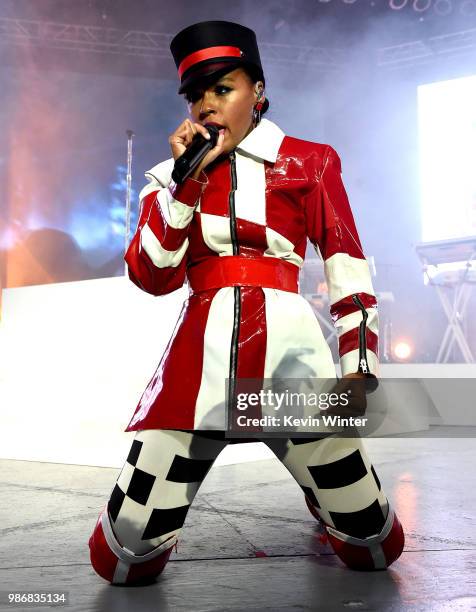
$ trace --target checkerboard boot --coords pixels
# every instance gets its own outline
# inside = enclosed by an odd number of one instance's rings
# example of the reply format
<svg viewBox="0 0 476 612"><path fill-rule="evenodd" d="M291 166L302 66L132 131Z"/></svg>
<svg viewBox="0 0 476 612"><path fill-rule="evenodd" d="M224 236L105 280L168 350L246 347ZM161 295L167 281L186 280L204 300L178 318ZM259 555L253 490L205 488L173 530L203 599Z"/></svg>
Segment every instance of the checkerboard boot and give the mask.
<svg viewBox="0 0 476 612"><path fill-rule="evenodd" d="M389 509L386 521L380 533L361 539L344 534L331 527L326 525L328 539L332 547L341 560L350 568L358 570L378 570L388 568L402 553L404 545L404 535L402 527L393 510Z"/></svg>
<svg viewBox="0 0 476 612"><path fill-rule="evenodd" d="M89 541L91 563L95 571L103 578L113 584L138 584L152 582L163 570L176 543L176 536L172 537L155 549L143 555L136 555L121 546L115 538L110 522L106 505L101 513Z"/></svg>

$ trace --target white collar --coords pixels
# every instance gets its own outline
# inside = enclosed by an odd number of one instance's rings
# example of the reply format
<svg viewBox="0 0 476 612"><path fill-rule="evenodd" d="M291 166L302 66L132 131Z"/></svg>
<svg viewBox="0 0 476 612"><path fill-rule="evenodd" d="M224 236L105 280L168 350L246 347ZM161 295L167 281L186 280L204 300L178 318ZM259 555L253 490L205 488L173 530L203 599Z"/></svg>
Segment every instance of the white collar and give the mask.
<svg viewBox="0 0 476 612"><path fill-rule="evenodd" d="M241 151L250 155L256 158L266 160L275 164L282 141L285 136L284 132L272 121L263 118L260 122L239 144L236 148ZM169 158L153 167L145 173L146 177L151 176L159 182L163 186L168 186L171 180L171 175L174 165L174 158Z"/></svg>
<svg viewBox="0 0 476 612"><path fill-rule="evenodd" d="M282 141L285 136L284 132L273 122L264 117L255 128L237 145L237 149L249 154L257 158L269 161L275 164Z"/></svg>

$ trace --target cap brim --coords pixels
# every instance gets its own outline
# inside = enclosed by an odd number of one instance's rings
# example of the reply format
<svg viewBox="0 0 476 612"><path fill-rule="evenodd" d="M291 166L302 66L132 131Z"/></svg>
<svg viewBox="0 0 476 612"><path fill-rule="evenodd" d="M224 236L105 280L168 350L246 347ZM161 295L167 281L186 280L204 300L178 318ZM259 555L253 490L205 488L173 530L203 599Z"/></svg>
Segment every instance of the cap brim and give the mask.
<svg viewBox="0 0 476 612"><path fill-rule="evenodd" d="M208 86L220 78L225 74L242 66L246 63L238 58L229 58L221 61L205 64L205 63L193 69L190 75L186 76L182 82L178 91L179 94L183 94L188 90L195 86L200 85Z"/></svg>

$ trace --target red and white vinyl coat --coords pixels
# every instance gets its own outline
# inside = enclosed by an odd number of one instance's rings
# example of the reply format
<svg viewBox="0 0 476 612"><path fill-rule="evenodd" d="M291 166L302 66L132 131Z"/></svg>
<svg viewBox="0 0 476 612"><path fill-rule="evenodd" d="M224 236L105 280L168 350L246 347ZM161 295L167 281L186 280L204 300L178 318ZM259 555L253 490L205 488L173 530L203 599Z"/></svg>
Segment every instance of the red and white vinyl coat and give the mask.
<svg viewBox="0 0 476 612"><path fill-rule="evenodd" d="M199 182L189 178L180 186L171 181L173 158L159 164L145 174L149 182L140 193L141 207L137 229L125 256L131 280L144 291L158 296L172 292L189 280L190 292L156 371L144 392L126 430L155 429L225 429L225 381L246 378L260 379L313 377L335 378L336 373L331 354L311 305L298 292L298 271L302 267L308 238L322 257L329 293L331 315L337 331L342 374L359 371L376 375L378 321L375 297L368 265L363 253L343 183L339 156L331 146L289 137L274 123L263 118L233 152L206 168Z"/></svg>

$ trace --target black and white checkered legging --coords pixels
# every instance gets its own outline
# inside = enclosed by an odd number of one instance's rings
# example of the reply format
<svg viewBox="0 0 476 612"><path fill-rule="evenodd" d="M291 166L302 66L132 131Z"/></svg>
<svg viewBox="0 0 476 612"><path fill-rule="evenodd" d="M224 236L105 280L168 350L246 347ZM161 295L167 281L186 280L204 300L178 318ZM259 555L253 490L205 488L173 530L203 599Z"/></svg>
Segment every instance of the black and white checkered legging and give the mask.
<svg viewBox="0 0 476 612"><path fill-rule="evenodd" d="M155 430L138 431L130 451L110 498L108 508L113 530L119 543L133 553L140 555L149 552L167 540L175 539L184 524L187 512L204 478L222 449L230 442L222 432L193 432L178 430ZM348 535L363 538L379 533L384 525L388 510L388 503L377 476L359 438L341 438L333 436L321 439L300 438L296 439L261 439L283 463L311 501L326 524Z"/></svg>

